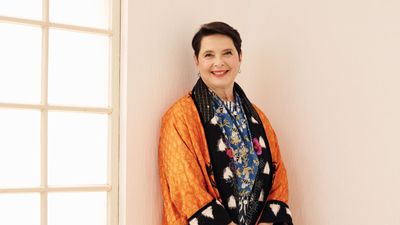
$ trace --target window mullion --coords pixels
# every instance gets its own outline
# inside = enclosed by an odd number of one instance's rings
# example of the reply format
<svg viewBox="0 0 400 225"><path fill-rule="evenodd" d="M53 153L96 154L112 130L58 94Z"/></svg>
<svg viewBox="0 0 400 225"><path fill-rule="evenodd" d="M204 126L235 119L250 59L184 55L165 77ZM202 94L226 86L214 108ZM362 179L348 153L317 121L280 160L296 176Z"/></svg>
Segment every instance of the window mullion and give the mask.
<svg viewBox="0 0 400 225"><path fill-rule="evenodd" d="M109 143L108 176L108 182L112 185L112 190L108 194L107 225L115 225L119 224L119 133L120 103L119 99L120 81L120 32L120 21L121 1L117 0L118 1L110 1L110 14L109 23L111 28L112 34L110 38L111 43L110 46L110 65L109 100L112 112L109 118Z"/></svg>
<svg viewBox="0 0 400 225"><path fill-rule="evenodd" d="M41 193L45 192L48 193L53 192L51 193L58 192L109 192L114 188L110 185L91 185L81 186L75 185L73 186L53 186L45 188L46 187L22 187L8 188L4 188L0 189L0 194L9 193L36 193L41 192Z"/></svg>
<svg viewBox="0 0 400 225"><path fill-rule="evenodd" d="M42 27L42 68L41 103L44 107L41 111L41 187L48 189L48 125L48 112L47 108L48 102L48 57L49 35L49 0L42 0L42 19L44 23ZM44 190L41 194L41 225L48 225L48 192Z"/></svg>

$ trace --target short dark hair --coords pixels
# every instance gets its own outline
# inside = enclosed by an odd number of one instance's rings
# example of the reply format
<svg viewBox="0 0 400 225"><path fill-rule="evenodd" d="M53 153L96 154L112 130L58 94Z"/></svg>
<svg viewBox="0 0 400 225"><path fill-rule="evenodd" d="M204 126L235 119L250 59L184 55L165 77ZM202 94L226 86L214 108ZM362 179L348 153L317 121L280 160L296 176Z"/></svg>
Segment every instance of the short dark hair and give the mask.
<svg viewBox="0 0 400 225"><path fill-rule="evenodd" d="M227 36L231 38L236 49L239 55L241 54L241 45L242 41L239 32L235 29L229 25L223 22L210 22L212 23L203 24L201 27L194 36L192 40L192 47L194 51L196 58L198 57L200 50L203 37L216 34L219 34Z"/></svg>

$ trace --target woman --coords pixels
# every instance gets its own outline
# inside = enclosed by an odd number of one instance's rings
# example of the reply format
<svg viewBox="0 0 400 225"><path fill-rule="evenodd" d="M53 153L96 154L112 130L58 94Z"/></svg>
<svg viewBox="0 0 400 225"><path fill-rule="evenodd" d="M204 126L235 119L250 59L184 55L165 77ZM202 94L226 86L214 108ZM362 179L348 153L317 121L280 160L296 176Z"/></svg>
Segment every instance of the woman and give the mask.
<svg viewBox="0 0 400 225"><path fill-rule="evenodd" d="M220 22L212 22L201 27L192 40L195 62L198 69L200 78L190 93L176 102L163 116L159 144L159 158L160 176L163 198L163 225L170 225L234 225L268 225L272 224L287 225L293 224L288 204L288 189L286 173L280 154L276 136L267 118L262 111L250 103L240 86L234 81L240 70L240 65L242 61L241 40L239 33L227 24Z"/></svg>

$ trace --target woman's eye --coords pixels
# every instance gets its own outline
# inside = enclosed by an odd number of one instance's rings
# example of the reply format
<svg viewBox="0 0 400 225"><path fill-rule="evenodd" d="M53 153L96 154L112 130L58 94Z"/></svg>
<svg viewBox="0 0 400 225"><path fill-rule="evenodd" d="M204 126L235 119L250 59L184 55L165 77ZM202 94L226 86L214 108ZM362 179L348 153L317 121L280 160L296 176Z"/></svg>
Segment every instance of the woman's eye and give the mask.
<svg viewBox="0 0 400 225"><path fill-rule="evenodd" d="M211 57L213 55L211 54L206 54L203 56L207 57Z"/></svg>
<svg viewBox="0 0 400 225"><path fill-rule="evenodd" d="M232 52L228 51L230 52L226 52L225 55L232 55Z"/></svg>

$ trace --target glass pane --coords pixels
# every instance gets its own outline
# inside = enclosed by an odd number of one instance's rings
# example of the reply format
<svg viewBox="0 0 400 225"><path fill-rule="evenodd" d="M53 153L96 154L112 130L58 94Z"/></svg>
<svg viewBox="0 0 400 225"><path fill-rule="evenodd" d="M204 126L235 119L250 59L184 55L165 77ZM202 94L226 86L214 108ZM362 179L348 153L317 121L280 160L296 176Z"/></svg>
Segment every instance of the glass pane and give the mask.
<svg viewBox="0 0 400 225"><path fill-rule="evenodd" d="M0 224L5 225L40 225L40 194L0 194Z"/></svg>
<svg viewBox="0 0 400 225"><path fill-rule="evenodd" d="M12 24L0 23L0 102L38 103L40 102L41 74L41 29L39 28Z"/></svg>
<svg viewBox="0 0 400 225"><path fill-rule="evenodd" d="M29 19L33 19L40 20L42 16L42 0L0 0L0 15L2 16L17 17Z"/></svg>
<svg viewBox="0 0 400 225"><path fill-rule="evenodd" d="M66 31L56 30L50 30L49 45L49 103L54 104L79 105L102 106L108 106L109 55L109 37L103 36Z"/></svg>
<svg viewBox="0 0 400 225"><path fill-rule="evenodd" d="M63 185L86 184L106 184L107 180L107 135L108 119L106 115L79 113L50 112L49 117L48 130L49 134L48 138L49 144L48 146L49 150L48 156L49 168L49 173L48 177L50 185Z"/></svg>
<svg viewBox="0 0 400 225"><path fill-rule="evenodd" d="M110 0L50 0L50 20L53 22L76 25L92 27L103 28L107 29L109 25L109 20Z"/></svg>
<svg viewBox="0 0 400 225"><path fill-rule="evenodd" d="M102 192L94 193L49 193L48 200L48 225L106 225L107 216L107 193Z"/></svg>
<svg viewBox="0 0 400 225"><path fill-rule="evenodd" d="M20 110L0 109L0 135L1 139L0 144L0 187L40 186L40 111Z"/></svg>

